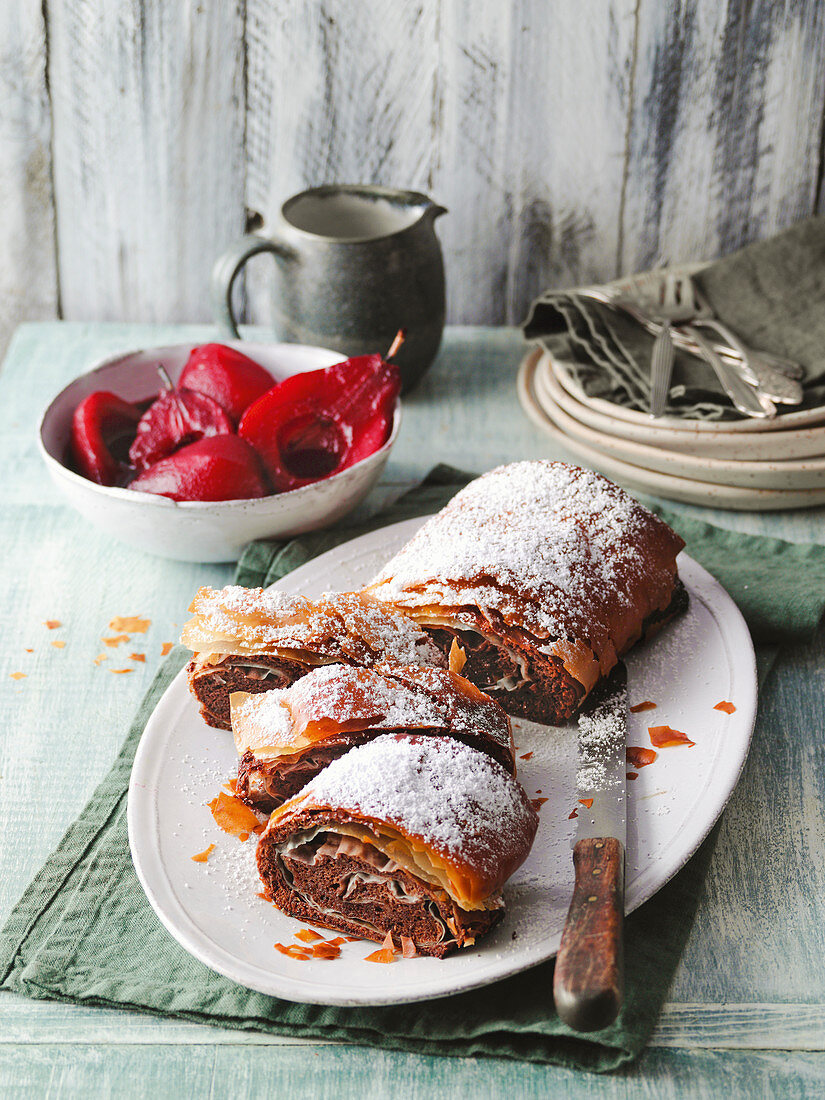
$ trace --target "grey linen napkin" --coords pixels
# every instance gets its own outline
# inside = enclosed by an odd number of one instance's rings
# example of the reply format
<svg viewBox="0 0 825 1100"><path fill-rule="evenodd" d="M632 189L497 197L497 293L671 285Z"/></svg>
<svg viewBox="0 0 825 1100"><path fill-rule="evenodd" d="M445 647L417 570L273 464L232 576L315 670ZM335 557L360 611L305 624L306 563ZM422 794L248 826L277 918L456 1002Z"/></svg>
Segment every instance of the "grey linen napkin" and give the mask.
<svg viewBox="0 0 825 1100"><path fill-rule="evenodd" d="M719 318L754 348L797 360L806 369L803 406L780 406L780 414L825 404L825 216L812 217L767 240L753 244L704 268L695 278ZM647 411L649 392L649 368L653 337L625 314L584 298L573 290L547 291L533 303L523 327L525 337L569 364L576 381L589 397L599 397L623 406ZM722 390L711 369L700 359L677 351L667 411L669 415L709 420L742 419Z"/></svg>

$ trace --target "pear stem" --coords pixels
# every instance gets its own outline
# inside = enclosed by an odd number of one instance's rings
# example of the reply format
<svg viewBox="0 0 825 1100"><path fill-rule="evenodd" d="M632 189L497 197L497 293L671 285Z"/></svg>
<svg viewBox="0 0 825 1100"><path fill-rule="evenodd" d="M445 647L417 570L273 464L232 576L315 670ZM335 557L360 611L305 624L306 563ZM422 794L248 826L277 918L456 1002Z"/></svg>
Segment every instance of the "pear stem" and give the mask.
<svg viewBox="0 0 825 1100"><path fill-rule="evenodd" d="M400 327L385 357L387 361L392 358L398 351L404 342L406 335L406 330Z"/></svg>
<svg viewBox="0 0 825 1100"><path fill-rule="evenodd" d="M166 369L161 363L156 364L156 369L166 390L170 392L173 392L175 388L173 383Z"/></svg>

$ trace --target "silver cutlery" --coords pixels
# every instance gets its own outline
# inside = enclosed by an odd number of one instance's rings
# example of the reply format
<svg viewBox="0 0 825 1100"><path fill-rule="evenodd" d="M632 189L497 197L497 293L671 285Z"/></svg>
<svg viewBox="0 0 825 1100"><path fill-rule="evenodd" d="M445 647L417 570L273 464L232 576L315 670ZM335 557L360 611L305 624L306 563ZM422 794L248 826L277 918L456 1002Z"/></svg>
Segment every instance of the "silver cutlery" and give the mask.
<svg viewBox="0 0 825 1100"><path fill-rule="evenodd" d="M612 285L577 288L574 293L628 314L656 338L651 361L651 416L659 416L664 411L673 363L672 351L675 347L707 360L736 408L748 416L770 419L776 415L775 402L798 405L804 396L798 380L805 373L799 365L789 360L750 349L726 326L715 317L709 303L688 274L664 271L651 273L638 281L636 294ZM710 339L700 329L714 333Z"/></svg>
<svg viewBox="0 0 825 1100"><path fill-rule="evenodd" d="M665 296L676 295L679 300L693 305L694 313L690 321L691 328L703 327L715 332L737 355L741 362L742 372L750 383L758 388L772 401L790 404L800 404L803 396L802 389L797 380L793 380L766 362L761 353L748 348L729 327L723 324L715 315L709 302L690 275L675 273L667 273L665 279Z"/></svg>
<svg viewBox="0 0 825 1100"><path fill-rule="evenodd" d="M662 326L661 330L655 339L651 355L651 389L649 405L649 413L652 418L659 418L664 414L667 402L675 357L675 349L672 337L671 325L667 323Z"/></svg>
<svg viewBox="0 0 825 1100"><path fill-rule="evenodd" d="M750 370L751 357L738 340L732 347L742 355L741 363L735 366L722 360L698 327L704 324L715 328L715 318L707 300L702 297L690 276L666 271L660 283L659 300L650 300L654 320L666 319L670 327L679 322L678 328L691 339L701 357L705 359L715 372L720 383L735 407L746 415L756 418L773 418L776 414L775 406ZM797 385L788 380L782 379L789 385ZM717 333L724 338L723 333L716 328Z"/></svg>
<svg viewBox="0 0 825 1100"><path fill-rule="evenodd" d="M670 387L675 356L675 350L673 342L673 323L682 320L685 314L685 305L681 298L681 284L666 282L662 286L660 299L657 303L657 318L662 327L655 339L651 355L651 395L649 405L649 413L652 418L659 418L664 414Z"/></svg>
<svg viewBox="0 0 825 1100"><path fill-rule="evenodd" d="M711 344L698 329L694 328L691 334L701 354L714 370L720 383L736 408L747 416L755 418L772 418L776 416L776 407L768 396L757 386L752 385L743 375L739 368L725 362L716 352Z"/></svg>

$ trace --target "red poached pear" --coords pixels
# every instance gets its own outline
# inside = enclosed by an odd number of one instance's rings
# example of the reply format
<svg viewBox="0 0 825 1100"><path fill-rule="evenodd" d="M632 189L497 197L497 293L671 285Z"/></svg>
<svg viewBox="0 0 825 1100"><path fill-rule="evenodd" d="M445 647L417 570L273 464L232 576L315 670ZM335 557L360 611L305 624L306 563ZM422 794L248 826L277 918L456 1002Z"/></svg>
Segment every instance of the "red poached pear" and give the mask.
<svg viewBox="0 0 825 1100"><path fill-rule="evenodd" d="M375 354L344 361L325 369L293 375L271 389L249 406L240 423L237 433L253 446L261 457L276 491L288 491L328 477L367 457L383 446L391 434L395 405L400 389L400 373L397 367Z"/></svg>
<svg viewBox="0 0 825 1100"><path fill-rule="evenodd" d="M193 349L179 378L179 386L194 390L213 398L237 425L245 411L252 403L274 385L275 380L267 370L235 349L219 344L206 344Z"/></svg>
<svg viewBox="0 0 825 1100"><path fill-rule="evenodd" d="M138 474L128 487L133 490L163 495L177 501L217 501L258 498L268 495L270 490L262 471L259 459L251 447L235 434L221 434L198 440L182 447Z"/></svg>
<svg viewBox="0 0 825 1100"><path fill-rule="evenodd" d="M167 386L139 420L134 440L129 450L129 459L138 470L146 469L185 445L205 438L234 432L234 424L220 405L208 395L186 388L174 388L165 371L158 367Z"/></svg>
<svg viewBox="0 0 825 1100"><path fill-rule="evenodd" d="M96 391L85 398L74 410L71 429L71 451L73 460L79 472L88 479L105 486L121 485L128 474L128 448L141 417L140 409L107 391Z"/></svg>

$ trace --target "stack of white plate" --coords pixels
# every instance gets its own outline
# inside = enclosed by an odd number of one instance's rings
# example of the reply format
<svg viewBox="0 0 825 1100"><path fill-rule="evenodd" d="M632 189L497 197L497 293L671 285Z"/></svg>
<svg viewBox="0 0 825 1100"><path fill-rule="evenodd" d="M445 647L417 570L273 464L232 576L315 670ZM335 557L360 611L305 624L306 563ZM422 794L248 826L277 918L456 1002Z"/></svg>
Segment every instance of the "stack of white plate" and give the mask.
<svg viewBox="0 0 825 1100"><path fill-rule="evenodd" d="M525 357L519 372L519 397L526 412L536 424L560 440L579 460L627 486L673 500L721 508L759 511L809 507L825 503L825 408L785 413L774 419L715 422L662 417L654 420L645 414L584 394L568 365L537 348Z"/></svg>

